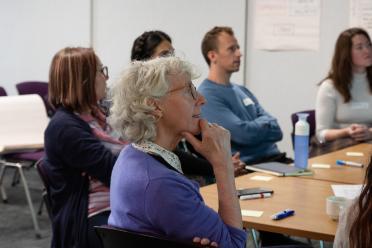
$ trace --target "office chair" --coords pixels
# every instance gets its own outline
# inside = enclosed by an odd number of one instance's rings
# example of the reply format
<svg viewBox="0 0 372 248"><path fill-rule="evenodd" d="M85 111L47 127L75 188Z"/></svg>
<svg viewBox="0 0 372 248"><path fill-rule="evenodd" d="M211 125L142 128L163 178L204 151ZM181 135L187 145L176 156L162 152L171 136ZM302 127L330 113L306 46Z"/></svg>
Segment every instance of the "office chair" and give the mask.
<svg viewBox="0 0 372 248"><path fill-rule="evenodd" d="M294 141L295 125L298 120L298 118L297 114L300 113L305 113L309 114L307 118L307 121L309 124L310 131L309 136L309 147L311 143L311 138L314 137L316 130L316 129L315 110L311 109L313 110L308 110L296 112L291 115L292 129L292 134L291 132L292 140L292 144L294 149Z"/></svg>
<svg viewBox="0 0 372 248"><path fill-rule="evenodd" d="M20 153L8 154L2 156L8 161L22 161L24 167L28 167L34 164L37 161L44 156L44 154L43 150L39 150L41 151L29 152ZM15 172L12 181L12 186L14 186L19 183L19 175L18 170L15 170ZM7 96L7 94L4 88L0 86L0 96ZM26 88L20 87L21 92L31 92ZM3 199L6 203L6 198L5 200ZM29 165L29 166L26 166L26 164Z"/></svg>
<svg viewBox="0 0 372 248"><path fill-rule="evenodd" d="M43 149L39 149L32 151L28 151L11 153L7 153L1 156L6 160L9 162L18 162L22 163L23 167L28 169L32 167L36 162L44 156L44 150ZM11 186L16 186L20 181L20 176L18 172L18 170L15 170L12 181ZM4 199L2 200L5 202L8 200Z"/></svg>
<svg viewBox="0 0 372 248"><path fill-rule="evenodd" d="M43 100L48 116L50 117L54 114L55 110L48 100L48 84L47 82L35 81L24 81L26 82L21 82L17 84L16 85L17 90L20 95L33 94L38 94Z"/></svg>
<svg viewBox="0 0 372 248"><path fill-rule="evenodd" d="M15 159L16 160L24 160L29 161L27 160L36 161L40 158L41 158L42 154L34 153L15 153L17 154L12 154L4 155L4 157L5 157L9 160ZM12 186L15 186L18 182L19 184L19 175L17 170L15 170L15 171L12 182ZM0 96L7 96L7 94L6 90L2 87L0 85ZM5 201L6 203L6 200Z"/></svg>
<svg viewBox="0 0 372 248"><path fill-rule="evenodd" d="M124 247L127 248L150 247L175 248L187 248L204 247L198 244L191 242L190 243L184 242L176 241L169 239L153 236L148 234L144 234L118 228L112 227L106 225L104 226L95 226L95 229L99 236L102 242L104 248L120 248Z"/></svg>
<svg viewBox="0 0 372 248"><path fill-rule="evenodd" d="M0 85L0 96L7 96L7 94L6 90L2 87Z"/></svg>
<svg viewBox="0 0 372 248"><path fill-rule="evenodd" d="M0 127L0 165L2 166L0 172L0 191L3 201L7 202L7 197L3 183L6 170L11 168L16 169L23 185L30 210L37 238L41 237L40 232L27 182L22 169L30 166L30 163L25 163L19 159L30 159L32 165L32 158L35 162L43 156L44 132L49 120L46 113L44 104L40 96L33 94L34 95L14 96L0 97L0 114L1 118Z"/></svg>

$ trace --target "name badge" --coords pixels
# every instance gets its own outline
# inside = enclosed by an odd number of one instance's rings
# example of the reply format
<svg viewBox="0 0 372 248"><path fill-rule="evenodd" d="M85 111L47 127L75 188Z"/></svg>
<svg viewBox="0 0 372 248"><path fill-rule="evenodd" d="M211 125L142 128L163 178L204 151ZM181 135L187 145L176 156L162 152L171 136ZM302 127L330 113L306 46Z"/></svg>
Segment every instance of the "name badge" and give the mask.
<svg viewBox="0 0 372 248"><path fill-rule="evenodd" d="M369 103L367 102L351 102L351 109L369 109Z"/></svg>
<svg viewBox="0 0 372 248"><path fill-rule="evenodd" d="M245 106L247 106L255 103L251 100L251 99L247 97L248 98L243 99L243 102Z"/></svg>

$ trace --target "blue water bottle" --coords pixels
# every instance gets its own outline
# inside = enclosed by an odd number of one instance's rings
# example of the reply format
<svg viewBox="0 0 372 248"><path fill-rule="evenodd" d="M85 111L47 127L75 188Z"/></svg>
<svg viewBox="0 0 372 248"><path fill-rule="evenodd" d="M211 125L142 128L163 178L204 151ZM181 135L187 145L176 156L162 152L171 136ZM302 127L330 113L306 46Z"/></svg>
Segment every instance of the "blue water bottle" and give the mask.
<svg viewBox="0 0 372 248"><path fill-rule="evenodd" d="M307 122L308 113L298 113L297 116L298 116L298 120L295 125L295 137L294 141L295 145L295 167L306 169L308 164L309 142L309 125Z"/></svg>

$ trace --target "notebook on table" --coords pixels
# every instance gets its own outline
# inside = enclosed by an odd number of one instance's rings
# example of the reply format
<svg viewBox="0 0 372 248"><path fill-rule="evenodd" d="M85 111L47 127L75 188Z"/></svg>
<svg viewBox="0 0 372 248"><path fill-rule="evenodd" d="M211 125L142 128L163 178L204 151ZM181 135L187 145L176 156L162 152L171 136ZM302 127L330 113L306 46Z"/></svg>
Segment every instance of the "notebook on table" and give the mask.
<svg viewBox="0 0 372 248"><path fill-rule="evenodd" d="M269 188L259 187L253 187L255 188L251 188L237 189L237 191L238 197L246 195L254 195L267 193L272 194L275 192L273 190Z"/></svg>
<svg viewBox="0 0 372 248"><path fill-rule="evenodd" d="M312 171L310 170L294 167L294 166L278 162L265 162L267 163L263 163L252 165L247 165L246 168L248 170L266 173L271 174L277 176L297 176L312 175Z"/></svg>

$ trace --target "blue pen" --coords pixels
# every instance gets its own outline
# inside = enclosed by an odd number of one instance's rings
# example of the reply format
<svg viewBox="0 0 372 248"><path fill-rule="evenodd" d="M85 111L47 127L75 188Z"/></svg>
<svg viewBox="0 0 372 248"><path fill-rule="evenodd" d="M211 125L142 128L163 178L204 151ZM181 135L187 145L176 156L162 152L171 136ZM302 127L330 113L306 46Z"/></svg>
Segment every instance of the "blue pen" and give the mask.
<svg viewBox="0 0 372 248"><path fill-rule="evenodd" d="M362 169L363 165L363 164L351 161L337 160L336 163L338 165L347 165L357 167L361 167Z"/></svg>
<svg viewBox="0 0 372 248"><path fill-rule="evenodd" d="M278 220L294 215L295 211L291 209L287 209L285 210L284 210L273 215L270 217L274 220Z"/></svg>

